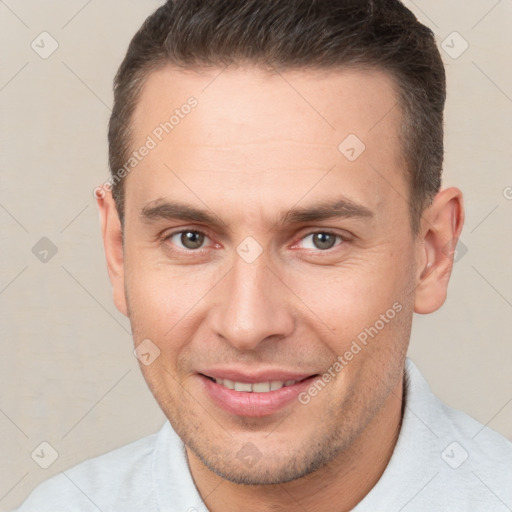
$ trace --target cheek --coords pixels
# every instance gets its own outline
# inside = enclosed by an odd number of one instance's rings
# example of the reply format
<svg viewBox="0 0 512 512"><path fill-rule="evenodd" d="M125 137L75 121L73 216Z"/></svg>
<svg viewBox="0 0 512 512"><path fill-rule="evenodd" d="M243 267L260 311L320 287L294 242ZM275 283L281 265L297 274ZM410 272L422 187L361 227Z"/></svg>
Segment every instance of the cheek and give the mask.
<svg viewBox="0 0 512 512"><path fill-rule="evenodd" d="M126 292L131 324L134 337L136 344L147 338L151 339L159 348L162 353L175 356L167 360L175 359L176 353L182 350L200 326L204 318L204 304L205 298L215 282L212 276L186 266L171 266L167 264L155 264L151 262L144 263L143 258L139 260L132 259L133 264L127 264L126 285Z"/></svg>
<svg viewBox="0 0 512 512"><path fill-rule="evenodd" d="M403 298L411 280L409 270L399 263L393 263L388 260L378 265L371 262L362 262L341 266L337 268L313 269L309 272L289 274L286 279L288 285L303 305L302 309L326 323L330 327L337 330L347 328L351 325L359 325L358 320L377 317L392 306L394 302Z"/></svg>
<svg viewBox="0 0 512 512"><path fill-rule="evenodd" d="M412 267L406 264L406 258L402 252L400 261L392 252L387 254L383 251L335 269L317 269L308 273L298 273L288 275L290 287L299 299L299 309L303 321L309 324L310 328L317 333L322 332L324 341L335 357L350 351L347 358L362 361L379 353L384 357L384 352L393 351L396 344L401 345L400 340L406 343L407 329L403 328L401 317L405 316L412 295L407 293L413 288ZM366 350L371 346L372 350Z"/></svg>

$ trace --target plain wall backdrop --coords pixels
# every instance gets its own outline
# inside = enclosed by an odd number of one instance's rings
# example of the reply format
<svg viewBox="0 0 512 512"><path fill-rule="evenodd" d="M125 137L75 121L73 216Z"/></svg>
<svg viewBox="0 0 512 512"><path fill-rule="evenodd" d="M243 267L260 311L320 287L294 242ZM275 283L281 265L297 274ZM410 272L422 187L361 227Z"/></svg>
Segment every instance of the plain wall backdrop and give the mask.
<svg viewBox="0 0 512 512"><path fill-rule="evenodd" d="M3 54L0 72L1 144L0 220L1 232L0 299L1 316L0 399L0 511L17 506L39 482L70 466L156 431L166 420L143 381L133 351L129 321L114 308L108 280L93 189L108 178L106 133L112 100L112 81L130 40L144 19L162 3L154 0L46 0L0 0L0 37ZM512 273L510 269L512 249L512 59L512 0L409 0L405 4L435 32L448 73L444 186L458 185L465 195L466 219L445 305L436 314L415 317L409 354L423 372L435 393L451 406L461 409L512 440Z"/></svg>

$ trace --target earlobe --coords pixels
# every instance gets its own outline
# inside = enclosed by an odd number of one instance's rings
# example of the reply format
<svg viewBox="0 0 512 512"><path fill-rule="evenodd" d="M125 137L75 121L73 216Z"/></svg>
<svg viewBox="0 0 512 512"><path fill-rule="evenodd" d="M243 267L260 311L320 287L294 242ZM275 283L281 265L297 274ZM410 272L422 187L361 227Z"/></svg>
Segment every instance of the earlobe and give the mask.
<svg viewBox="0 0 512 512"><path fill-rule="evenodd" d="M454 186L438 193L431 204L424 213L419 243L418 273L415 291L415 312L422 314L432 313L441 307L445 301L449 280L453 266L454 251L461 232L464 220L463 200L461 191Z"/></svg>
<svg viewBox="0 0 512 512"><path fill-rule="evenodd" d="M128 317L128 311L125 294L124 271L124 261L123 238L122 229L115 203L110 190L96 197L99 213L101 230L106 259L108 272L113 292L113 298L115 305L120 312Z"/></svg>

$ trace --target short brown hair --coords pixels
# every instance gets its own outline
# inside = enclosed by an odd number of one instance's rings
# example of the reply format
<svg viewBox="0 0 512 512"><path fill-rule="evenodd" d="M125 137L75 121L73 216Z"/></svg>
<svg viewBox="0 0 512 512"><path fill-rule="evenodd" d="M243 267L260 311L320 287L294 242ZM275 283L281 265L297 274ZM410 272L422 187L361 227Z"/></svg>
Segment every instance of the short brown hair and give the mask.
<svg viewBox="0 0 512 512"><path fill-rule="evenodd" d="M112 176L126 164L131 144L131 119L146 78L151 71L169 64L184 68L227 65L248 62L270 69L331 69L345 67L371 67L386 71L394 78L403 115L401 134L403 153L410 184L409 202L412 232L417 233L422 212L440 189L443 158L443 113L446 95L445 69L432 31L417 20L413 13L397 0L169 0L148 17L133 38L114 80L114 104L109 126L109 164ZM124 179L113 182L112 190L120 220L124 224Z"/></svg>

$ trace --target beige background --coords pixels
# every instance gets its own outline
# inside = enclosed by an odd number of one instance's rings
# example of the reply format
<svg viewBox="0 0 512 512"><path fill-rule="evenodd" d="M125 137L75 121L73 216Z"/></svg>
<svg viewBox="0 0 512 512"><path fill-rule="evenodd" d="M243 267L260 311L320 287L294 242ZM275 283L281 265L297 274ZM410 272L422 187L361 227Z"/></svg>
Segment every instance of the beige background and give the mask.
<svg viewBox="0 0 512 512"><path fill-rule="evenodd" d="M115 0L18 1L0 0L0 37L4 55L0 72L1 148L0 224L2 253L0 271L1 336L0 447L0 510L8 510L22 501L37 483L80 461L102 453L157 430L165 420L141 377L132 349L129 322L113 307L92 189L108 177L106 134L113 76L136 29L160 2ZM430 27L453 55L461 51L464 42L451 32L458 31L470 47L456 59L442 49L449 80L446 126L446 159L444 185L458 185L465 194L467 217L460 248L446 304L438 313L425 317L416 315L410 353L436 392L447 404L462 409L512 440L512 342L512 274L510 267L512 248L512 175L511 171L512 99L512 0L426 1L405 2ZM30 455L45 440L60 454L48 469L41 469ZM48 237L59 251L44 264L31 251L42 237ZM58 42L59 48L45 60L30 47L34 39L40 52L51 49L51 41L38 36L45 30Z"/></svg>

